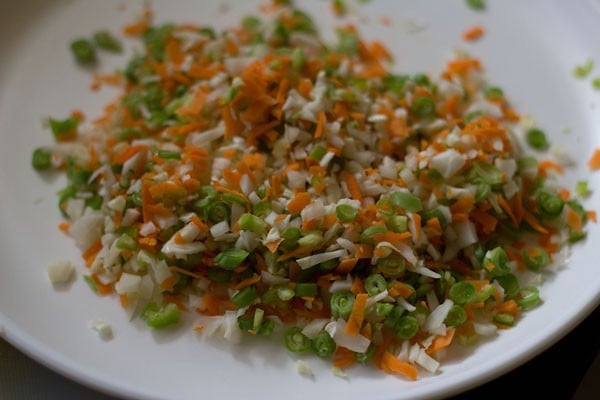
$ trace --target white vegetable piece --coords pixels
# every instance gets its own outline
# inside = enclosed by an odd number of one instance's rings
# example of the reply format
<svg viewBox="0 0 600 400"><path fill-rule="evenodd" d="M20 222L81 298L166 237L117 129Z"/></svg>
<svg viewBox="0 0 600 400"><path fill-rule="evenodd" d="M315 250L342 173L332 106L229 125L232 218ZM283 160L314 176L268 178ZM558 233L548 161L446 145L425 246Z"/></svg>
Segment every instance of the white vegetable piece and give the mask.
<svg viewBox="0 0 600 400"><path fill-rule="evenodd" d="M59 284L68 282L71 278L75 269L74 265L69 261L59 261L53 263L48 266L47 270L50 281L54 284Z"/></svg>
<svg viewBox="0 0 600 400"><path fill-rule="evenodd" d="M299 374L310 378L314 377L314 373L310 366L304 361L302 360L297 360L296 363L296 368Z"/></svg>
<svg viewBox="0 0 600 400"><path fill-rule="evenodd" d="M99 336L102 340L109 340L113 337L113 333L112 328L108 323L101 319L95 319L90 322L89 327L93 330L97 332Z"/></svg>

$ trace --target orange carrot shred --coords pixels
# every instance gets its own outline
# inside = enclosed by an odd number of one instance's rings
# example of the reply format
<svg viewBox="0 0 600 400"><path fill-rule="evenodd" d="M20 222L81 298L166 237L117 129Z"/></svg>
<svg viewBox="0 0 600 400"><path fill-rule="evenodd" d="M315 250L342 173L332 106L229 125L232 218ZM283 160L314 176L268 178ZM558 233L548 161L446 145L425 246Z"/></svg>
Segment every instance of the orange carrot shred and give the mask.
<svg viewBox="0 0 600 400"><path fill-rule="evenodd" d="M474 41L482 37L484 33L484 30L482 26L478 25L477 25L470 28L463 32L462 37L464 40L469 41Z"/></svg>
<svg viewBox="0 0 600 400"><path fill-rule="evenodd" d="M600 149L595 149L591 157L589 158L588 163L588 167L592 170L596 170L600 169Z"/></svg>
<svg viewBox="0 0 600 400"><path fill-rule="evenodd" d="M359 293L356 297L355 301L353 306L345 328L345 332L353 336L359 335L365 315L364 316L365 311L366 301L369 295L365 293Z"/></svg>

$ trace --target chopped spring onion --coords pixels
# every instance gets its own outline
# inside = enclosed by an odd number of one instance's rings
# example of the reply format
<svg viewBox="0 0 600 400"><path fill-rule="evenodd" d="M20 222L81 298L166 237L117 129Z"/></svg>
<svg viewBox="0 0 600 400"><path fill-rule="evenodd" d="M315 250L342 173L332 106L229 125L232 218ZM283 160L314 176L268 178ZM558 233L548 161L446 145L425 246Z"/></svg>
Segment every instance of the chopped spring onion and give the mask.
<svg viewBox="0 0 600 400"><path fill-rule="evenodd" d="M237 248L229 248L224 250L215 257L215 263L222 268L228 270L232 270L236 268L242 264L249 254L246 250L241 249Z"/></svg>
<svg viewBox="0 0 600 400"><path fill-rule="evenodd" d="M96 55L96 51L94 46L92 42L86 39L80 38L82 39L77 39L71 42L70 47L71 52L78 64L89 65L95 63L97 59Z"/></svg>

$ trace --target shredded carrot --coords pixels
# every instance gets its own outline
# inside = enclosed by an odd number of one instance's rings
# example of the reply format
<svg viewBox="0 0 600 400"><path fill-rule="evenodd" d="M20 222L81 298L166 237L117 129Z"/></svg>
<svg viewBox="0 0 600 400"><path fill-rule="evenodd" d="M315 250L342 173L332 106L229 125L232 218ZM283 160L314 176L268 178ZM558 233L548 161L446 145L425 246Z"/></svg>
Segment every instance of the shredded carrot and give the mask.
<svg viewBox="0 0 600 400"><path fill-rule="evenodd" d="M307 192L299 192L288 202L287 207L288 211L293 214L299 214L306 206L310 204L311 200L311 195Z"/></svg>
<svg viewBox="0 0 600 400"><path fill-rule="evenodd" d="M345 328L345 332L353 336L359 335L362 325L364 317L366 302L369 294L363 293L359 293L356 297L352 310Z"/></svg>
<svg viewBox="0 0 600 400"><path fill-rule="evenodd" d="M566 208L566 222L568 226L572 229L577 232L581 232L583 228L583 222L581 217L578 213L573 210L573 208L567 205Z"/></svg>
<svg viewBox="0 0 600 400"><path fill-rule="evenodd" d="M354 175L347 171L343 171L341 175L347 186L347 188L350 194L354 199L359 200L362 204L363 200L363 196L358 183Z"/></svg>
<svg viewBox="0 0 600 400"><path fill-rule="evenodd" d="M407 362L402 361L397 358L390 352L386 351L383 355L381 364L381 368L385 371L389 373L397 373L402 375L412 380L416 380L418 373L416 368Z"/></svg>
<svg viewBox="0 0 600 400"><path fill-rule="evenodd" d="M600 169L600 149L595 149L591 157L589 158L588 163L588 167L592 170L596 170Z"/></svg>
<svg viewBox="0 0 600 400"><path fill-rule="evenodd" d="M484 29L481 25L476 25L464 31L462 35L462 38L467 41L474 41L482 37L484 33Z"/></svg>
<svg viewBox="0 0 600 400"><path fill-rule="evenodd" d="M240 282L232 287L232 289L236 290L240 290L246 287L254 284L260 281L261 280L261 276L259 275L255 275Z"/></svg>
<svg viewBox="0 0 600 400"><path fill-rule="evenodd" d="M318 115L317 121L317 125L315 131L315 135L314 133L315 138L319 138L323 135L325 126L326 118L325 112L321 111Z"/></svg>
<svg viewBox="0 0 600 400"><path fill-rule="evenodd" d="M542 176L546 176L548 175L548 171L552 170L560 174L564 173L564 168L560 165L550 160L543 160L538 163L538 167Z"/></svg>
<svg viewBox="0 0 600 400"><path fill-rule="evenodd" d="M425 351L429 354L432 354L442 349L447 347L451 344L455 334L456 329L452 328L447 330L446 334L442 336L436 336L429 348Z"/></svg>

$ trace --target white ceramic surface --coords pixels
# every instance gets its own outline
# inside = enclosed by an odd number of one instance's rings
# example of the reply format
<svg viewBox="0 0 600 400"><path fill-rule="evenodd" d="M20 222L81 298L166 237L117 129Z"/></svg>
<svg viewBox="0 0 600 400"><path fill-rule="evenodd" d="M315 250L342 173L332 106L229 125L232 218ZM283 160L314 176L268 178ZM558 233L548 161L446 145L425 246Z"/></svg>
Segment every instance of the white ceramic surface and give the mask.
<svg viewBox="0 0 600 400"><path fill-rule="evenodd" d="M200 398L281 399L329 398L360 399L434 399L456 394L488 381L526 362L560 339L589 314L600 302L600 276L597 259L600 229L592 224L587 241L576 246L568 266L542 285L543 305L525 315L514 329L502 331L498 337L479 345L471 353L445 361L439 374L411 382L359 366L348 371L348 380L331 375L328 362L305 357L317 375L311 380L296 373L295 359L278 344L251 340L240 346L202 342L189 328L172 333L151 333L141 324L129 321L114 298L95 296L84 283L80 276L67 288L56 290L47 279L46 268L50 262L66 259L77 262L79 274L83 267L72 241L56 230L60 220L55 193L64 182L60 179L45 181L29 167L32 148L48 143L52 136L42 125L43 117L65 115L77 107L92 117L100 114L101 106L116 94L112 90L90 93L91 74L75 66L66 46L70 40L100 28L119 29L139 12L141 2L120 0L0 1L0 334L22 351L60 373L103 392L127 398L188 400ZM539 125L576 160L577 166L564 175L567 186L586 178L594 189L600 187L600 172L592 175L584 164L595 147L600 147L600 92L593 89L589 80L576 80L571 73L574 66L600 54L599 29L600 7L597 1L488 0L488 10L482 14L468 9L463 0L374 0L360 7L356 0L347 0L360 14L357 24L364 35L385 41L397 58L397 71L437 73L457 46L481 58L492 83L502 87L518 111L534 116ZM158 21L195 22L216 26L230 26L244 13L255 10L259 1L157 0L152 3ZM311 0L296 2L316 16L318 23L330 30L335 23L327 1ZM93 318L101 318L113 325L114 339L102 342L87 325ZM487 31L481 41L469 44L460 41L463 29L481 23ZM127 56L102 56L101 70L108 72L121 65ZM600 189L585 203L589 208L600 205ZM391 20L390 26L378 26L383 15ZM424 29L413 33L415 23Z"/></svg>

